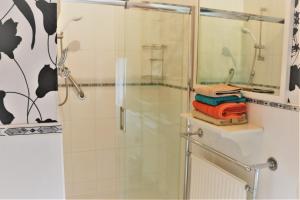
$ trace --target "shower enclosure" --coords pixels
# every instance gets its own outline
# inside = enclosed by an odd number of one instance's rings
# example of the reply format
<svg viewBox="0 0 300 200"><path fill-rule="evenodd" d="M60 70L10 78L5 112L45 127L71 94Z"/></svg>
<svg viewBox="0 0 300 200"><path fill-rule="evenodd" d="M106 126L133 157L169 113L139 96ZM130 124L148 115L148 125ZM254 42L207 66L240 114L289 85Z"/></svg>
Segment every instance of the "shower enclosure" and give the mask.
<svg viewBox="0 0 300 200"><path fill-rule="evenodd" d="M130 199L177 199L181 197L180 172L180 148L181 142L179 133L181 128L180 113L184 111L186 107L187 72L190 67L191 21L191 9L186 6L171 5L167 4L117 1L106 1L70 0L61 2L59 21L60 28L71 19L82 19L69 24L63 31L63 42L65 46L75 41L80 41L80 49L75 52L70 52L65 63L85 95L84 99L78 97L76 92L69 91L68 101L60 109L60 115L64 130L64 146L66 190L67 198ZM61 102L65 96L65 81L61 78L59 87Z"/></svg>

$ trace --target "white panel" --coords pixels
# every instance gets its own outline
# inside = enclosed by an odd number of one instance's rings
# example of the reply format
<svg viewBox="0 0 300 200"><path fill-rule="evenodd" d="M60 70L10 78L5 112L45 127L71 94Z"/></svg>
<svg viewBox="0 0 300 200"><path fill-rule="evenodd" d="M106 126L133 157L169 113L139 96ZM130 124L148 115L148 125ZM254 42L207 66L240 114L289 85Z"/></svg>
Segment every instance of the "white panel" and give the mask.
<svg viewBox="0 0 300 200"><path fill-rule="evenodd" d="M232 175L210 162L192 155L191 158L192 162L191 173L191 182L190 199L246 199L247 195L245 188L247 184L246 182Z"/></svg>
<svg viewBox="0 0 300 200"><path fill-rule="evenodd" d="M61 144L62 140L62 134L48 134L46 135L16 136L6 137L1 137L0 144L0 155L1 159L0 170L0 199L64 199L64 185L62 146Z"/></svg>

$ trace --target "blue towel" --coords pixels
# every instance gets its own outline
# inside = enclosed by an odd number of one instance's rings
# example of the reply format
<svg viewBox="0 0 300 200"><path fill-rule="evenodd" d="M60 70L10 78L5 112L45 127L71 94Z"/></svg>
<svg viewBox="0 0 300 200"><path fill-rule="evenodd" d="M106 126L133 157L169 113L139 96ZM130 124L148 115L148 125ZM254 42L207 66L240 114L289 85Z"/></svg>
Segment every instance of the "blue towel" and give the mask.
<svg viewBox="0 0 300 200"><path fill-rule="evenodd" d="M242 97L241 98L237 96L233 96L215 97L210 97L198 94L195 97L196 101L197 101L210 105L215 106L219 105L223 103L237 103L246 102L246 98Z"/></svg>

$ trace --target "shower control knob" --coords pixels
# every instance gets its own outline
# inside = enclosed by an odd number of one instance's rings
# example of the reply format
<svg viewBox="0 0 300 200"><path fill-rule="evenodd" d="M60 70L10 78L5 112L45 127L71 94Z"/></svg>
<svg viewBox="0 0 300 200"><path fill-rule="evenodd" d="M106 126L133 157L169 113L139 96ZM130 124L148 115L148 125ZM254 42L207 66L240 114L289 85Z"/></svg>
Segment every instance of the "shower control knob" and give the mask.
<svg viewBox="0 0 300 200"><path fill-rule="evenodd" d="M200 128L199 128L196 133L197 136L198 134L198 137L202 138L204 135L204 133L202 129Z"/></svg>

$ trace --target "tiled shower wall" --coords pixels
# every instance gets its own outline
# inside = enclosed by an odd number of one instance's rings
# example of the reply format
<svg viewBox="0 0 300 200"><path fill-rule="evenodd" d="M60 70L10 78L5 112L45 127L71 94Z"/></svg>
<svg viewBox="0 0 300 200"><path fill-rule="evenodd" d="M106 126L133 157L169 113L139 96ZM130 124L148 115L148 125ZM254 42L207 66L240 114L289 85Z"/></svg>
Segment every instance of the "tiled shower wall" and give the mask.
<svg viewBox="0 0 300 200"><path fill-rule="evenodd" d="M121 134L117 126L117 112L115 104L115 87L84 87L83 89L87 98L83 101L78 99L74 92L71 90L68 102L62 107L60 107L60 117L63 123L64 136L65 180L67 198L117 198L120 192L120 188L121 183L119 166L120 164L119 141L117 140ZM69 42L76 40L80 41L81 46L80 51L74 53L70 53L66 64L70 69L72 74L79 83L114 83L115 79L115 61L118 51L118 47L116 42L118 37L116 29L117 29L118 14L122 12L122 8L98 5L94 4L82 4L62 3L61 14L59 21L63 24L71 18L76 17L83 17L81 21L71 24L64 33L64 45L67 46ZM65 87L59 88L60 100L64 99L65 91Z"/></svg>

